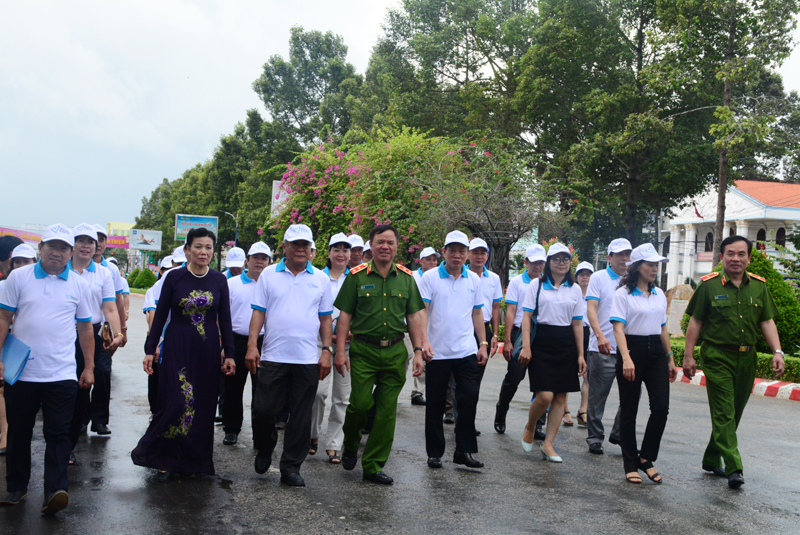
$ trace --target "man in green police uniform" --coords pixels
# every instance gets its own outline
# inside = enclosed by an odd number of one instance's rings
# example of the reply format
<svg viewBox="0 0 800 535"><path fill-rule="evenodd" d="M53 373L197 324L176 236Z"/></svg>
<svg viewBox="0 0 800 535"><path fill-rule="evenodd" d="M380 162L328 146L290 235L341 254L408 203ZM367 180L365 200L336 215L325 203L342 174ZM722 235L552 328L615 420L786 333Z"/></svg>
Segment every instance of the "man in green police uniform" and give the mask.
<svg viewBox="0 0 800 535"><path fill-rule="evenodd" d="M344 437L342 465L346 470L352 470L356 464L362 431L372 405L376 406L375 422L367 440L362 459L363 478L374 483L391 484L394 480L382 471L390 453L395 430L397 399L406 379L405 367L408 356L403 342L405 330L409 332L414 347L413 376L419 376L423 370L422 351L430 349L425 332L425 327L420 311L425 308L411 271L399 264L394 264L399 238L398 231L390 225L378 225L369 233L373 259L352 269L344 281L334 304L340 311L337 326L337 349L334 364L336 371L343 375L346 368L351 371L351 393L344 424ZM353 334L349 361L345 350L346 337L341 335L349 331Z"/></svg>
<svg viewBox="0 0 800 535"><path fill-rule="evenodd" d="M711 437L703 458L703 469L716 475L728 478L728 486L735 489L744 484L742 459L739 452L736 431L754 384L757 360L755 346L759 328L773 353L773 370L778 378L783 373L785 364L774 319L777 311L763 278L746 272L752 249L752 242L741 236L731 236L722 241L719 254L724 270L704 276L689 303L686 311L690 318L685 340L684 375L691 379L698 369L693 354L698 338L702 337L701 358L705 375L712 423Z"/></svg>

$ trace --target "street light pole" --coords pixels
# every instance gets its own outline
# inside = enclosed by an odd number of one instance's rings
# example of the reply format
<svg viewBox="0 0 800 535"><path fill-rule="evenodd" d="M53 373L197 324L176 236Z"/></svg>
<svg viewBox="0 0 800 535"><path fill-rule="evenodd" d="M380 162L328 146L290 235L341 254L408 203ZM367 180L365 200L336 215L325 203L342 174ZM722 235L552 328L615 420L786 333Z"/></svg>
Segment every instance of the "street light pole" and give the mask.
<svg viewBox="0 0 800 535"><path fill-rule="evenodd" d="M224 210L219 210L219 211L228 215L234 219L235 223L235 235L234 246L238 246L238 214L235 215L228 212Z"/></svg>

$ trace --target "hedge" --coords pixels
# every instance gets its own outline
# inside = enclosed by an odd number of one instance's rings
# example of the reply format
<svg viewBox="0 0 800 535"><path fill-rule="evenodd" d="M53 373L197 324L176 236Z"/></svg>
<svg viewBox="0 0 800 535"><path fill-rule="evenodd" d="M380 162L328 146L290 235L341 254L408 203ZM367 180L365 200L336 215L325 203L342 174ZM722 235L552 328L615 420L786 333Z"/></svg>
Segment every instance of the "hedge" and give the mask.
<svg viewBox="0 0 800 535"><path fill-rule="evenodd" d="M766 380L776 380L772 369L772 355L764 353L757 353L757 363L756 376ZM794 383L800 383L800 358L788 356L785 358L786 372L777 380ZM676 366L681 367L683 362L685 344L684 340L671 340L671 347ZM700 348L695 346L694 353L695 358L698 363L698 367L702 368L700 356Z"/></svg>
<svg viewBox="0 0 800 535"><path fill-rule="evenodd" d="M142 288L146 289L151 287L156 282L156 278L152 271L148 269L143 269L136 278L135 285L136 288Z"/></svg>
<svg viewBox="0 0 800 535"><path fill-rule="evenodd" d="M136 268L128 275L127 279L129 287L134 288L135 288L136 279L140 273L142 271L138 268Z"/></svg>

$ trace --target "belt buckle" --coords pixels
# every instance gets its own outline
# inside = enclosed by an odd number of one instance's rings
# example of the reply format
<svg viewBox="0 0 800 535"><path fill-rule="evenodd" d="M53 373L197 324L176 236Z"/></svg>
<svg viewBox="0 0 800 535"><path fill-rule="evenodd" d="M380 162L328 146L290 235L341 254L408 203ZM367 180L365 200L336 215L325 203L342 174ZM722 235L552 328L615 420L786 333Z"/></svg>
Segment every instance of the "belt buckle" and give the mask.
<svg viewBox="0 0 800 535"><path fill-rule="evenodd" d="M749 346L745 346L741 345L743 346L739 346L739 352L747 352L749 350Z"/></svg>
<svg viewBox="0 0 800 535"><path fill-rule="evenodd" d="M387 340L381 340L380 343L380 347L388 347L389 345L389 341Z"/></svg>

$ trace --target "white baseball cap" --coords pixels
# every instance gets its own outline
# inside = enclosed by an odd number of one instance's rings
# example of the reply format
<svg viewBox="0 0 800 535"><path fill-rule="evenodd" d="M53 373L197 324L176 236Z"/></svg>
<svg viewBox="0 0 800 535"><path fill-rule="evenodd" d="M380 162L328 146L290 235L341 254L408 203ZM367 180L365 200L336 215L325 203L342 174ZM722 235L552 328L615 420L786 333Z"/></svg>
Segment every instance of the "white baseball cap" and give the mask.
<svg viewBox="0 0 800 535"><path fill-rule="evenodd" d="M301 224L294 224L289 226L284 235L283 241L287 242L300 241L307 241L313 245L313 234L311 230L307 225Z"/></svg>
<svg viewBox="0 0 800 535"><path fill-rule="evenodd" d="M572 254L567 246L561 243L557 242L552 244L549 248L547 252L547 256L548 258L560 253L566 253L572 259Z"/></svg>
<svg viewBox="0 0 800 535"><path fill-rule="evenodd" d="M250 248L248 252L248 256L251 256L255 254L265 254L271 258L272 256L272 252L269 246L263 242L260 241L253 244Z"/></svg>
<svg viewBox="0 0 800 535"><path fill-rule="evenodd" d="M348 237L348 238L351 245L351 248L363 248L364 246L364 241L359 235L353 234Z"/></svg>
<svg viewBox="0 0 800 535"><path fill-rule="evenodd" d="M243 267L245 262L245 251L241 248L237 247L233 247L227 252L226 259L226 266L236 268Z"/></svg>
<svg viewBox="0 0 800 535"><path fill-rule="evenodd" d="M529 262L546 261L546 251L541 244L534 244L527 247L525 253L525 257Z"/></svg>
<svg viewBox="0 0 800 535"><path fill-rule="evenodd" d="M615 253L619 253L625 251L631 251L633 248L631 244L627 239L623 238L619 238L613 240L609 245L607 250L608 254Z"/></svg>
<svg viewBox="0 0 800 535"><path fill-rule="evenodd" d="M118 260L114 257L112 256L107 259L107 261L114 264L118 266Z"/></svg>
<svg viewBox="0 0 800 535"><path fill-rule="evenodd" d="M183 263L187 262L187 259L184 248L183 246L179 246L174 249L172 256L172 263Z"/></svg>
<svg viewBox="0 0 800 535"><path fill-rule="evenodd" d="M488 244L483 239L479 238L474 238L469 244L469 249L470 251L474 250L478 248L485 248L488 253L489 249Z"/></svg>
<svg viewBox="0 0 800 535"><path fill-rule="evenodd" d="M164 257L160 263L160 268L169 269L173 268L172 264L173 256L171 255L167 255L169 256Z"/></svg>
<svg viewBox="0 0 800 535"><path fill-rule="evenodd" d="M438 258L441 257L441 254L435 251L436 250L432 247L425 247L421 252L419 256L420 259L425 258L429 256L434 255Z"/></svg>
<svg viewBox="0 0 800 535"><path fill-rule="evenodd" d="M346 234L342 233L338 233L331 236L329 240L329 249L335 245L342 243L346 244L352 248L352 245L350 240Z"/></svg>
<svg viewBox="0 0 800 535"><path fill-rule="evenodd" d="M24 243L18 245L14 248L10 257L11 259L16 258L21 258L36 259L36 252L29 244Z"/></svg>
<svg viewBox="0 0 800 535"><path fill-rule="evenodd" d="M94 227L94 229L98 235L98 236L101 234L107 238L108 237L108 233L106 229L106 228L101 225L97 224L96 224L92 226Z"/></svg>
<svg viewBox="0 0 800 535"><path fill-rule="evenodd" d="M643 261L650 262L665 263L669 262L667 258L660 255L653 245L649 243L647 243L634 248L631 254L631 261L625 264L629 266L636 262Z"/></svg>
<svg viewBox="0 0 800 535"><path fill-rule="evenodd" d="M98 240L98 237L95 225L90 224L86 223L82 223L73 228L73 235L76 239L79 236L86 236L91 238L96 241Z"/></svg>
<svg viewBox="0 0 800 535"><path fill-rule="evenodd" d="M59 223L48 226L44 233L41 241L44 243L55 240L59 240L67 243L70 247L74 247L74 236L72 230L64 224Z"/></svg>
<svg viewBox="0 0 800 535"><path fill-rule="evenodd" d="M469 247L470 243L468 238L466 234L460 231L456 230L448 233L445 239L444 244L445 247L452 243L457 243Z"/></svg>
<svg viewBox="0 0 800 535"><path fill-rule="evenodd" d="M592 273L594 273L594 268L592 264L586 261L579 263L577 267L576 268L576 274L581 271L583 270L587 270L591 272Z"/></svg>
<svg viewBox="0 0 800 535"><path fill-rule="evenodd" d="M363 252L371 251L371 245L369 240L366 242L365 243L363 248Z"/></svg>

